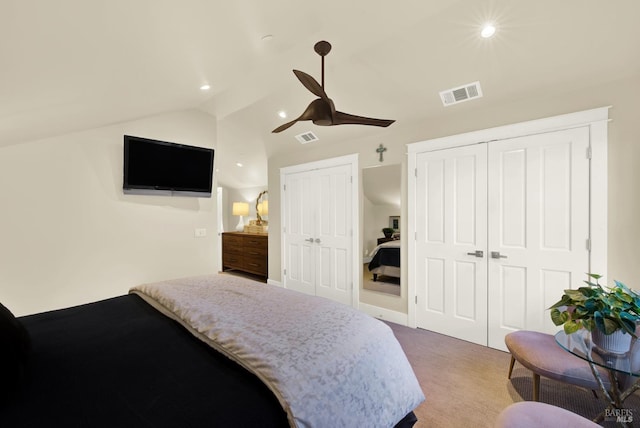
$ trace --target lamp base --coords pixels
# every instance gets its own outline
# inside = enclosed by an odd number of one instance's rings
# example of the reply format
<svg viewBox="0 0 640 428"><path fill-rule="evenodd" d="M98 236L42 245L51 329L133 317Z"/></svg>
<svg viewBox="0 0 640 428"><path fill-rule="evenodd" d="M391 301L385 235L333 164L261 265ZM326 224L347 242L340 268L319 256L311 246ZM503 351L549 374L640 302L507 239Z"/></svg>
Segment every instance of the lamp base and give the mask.
<svg viewBox="0 0 640 428"><path fill-rule="evenodd" d="M239 222L238 223L236 227L236 231L241 232L244 230L244 225L243 216L240 216Z"/></svg>

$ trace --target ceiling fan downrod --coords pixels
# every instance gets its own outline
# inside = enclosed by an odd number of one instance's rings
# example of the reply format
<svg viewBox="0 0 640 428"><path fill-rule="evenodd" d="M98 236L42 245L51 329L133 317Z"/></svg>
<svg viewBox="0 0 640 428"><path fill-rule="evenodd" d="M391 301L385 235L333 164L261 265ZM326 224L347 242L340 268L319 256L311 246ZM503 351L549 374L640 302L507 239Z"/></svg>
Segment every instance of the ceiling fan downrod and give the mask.
<svg viewBox="0 0 640 428"><path fill-rule="evenodd" d="M321 57L321 86L324 90L325 83L324 85L324 57L330 52L332 47L330 43L326 41L319 41L314 45L314 49L316 53L318 53Z"/></svg>

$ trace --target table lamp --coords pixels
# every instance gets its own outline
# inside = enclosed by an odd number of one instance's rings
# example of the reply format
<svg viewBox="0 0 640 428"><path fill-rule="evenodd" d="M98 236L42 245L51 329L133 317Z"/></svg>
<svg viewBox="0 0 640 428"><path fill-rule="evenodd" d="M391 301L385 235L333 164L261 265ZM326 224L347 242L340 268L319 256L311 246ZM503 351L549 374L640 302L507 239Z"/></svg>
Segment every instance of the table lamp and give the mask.
<svg viewBox="0 0 640 428"><path fill-rule="evenodd" d="M236 227L236 231L240 231L240 232L244 230L244 225L243 216L249 215L249 207L248 203L244 202L234 202L232 208L232 215L236 216L240 216L239 221Z"/></svg>

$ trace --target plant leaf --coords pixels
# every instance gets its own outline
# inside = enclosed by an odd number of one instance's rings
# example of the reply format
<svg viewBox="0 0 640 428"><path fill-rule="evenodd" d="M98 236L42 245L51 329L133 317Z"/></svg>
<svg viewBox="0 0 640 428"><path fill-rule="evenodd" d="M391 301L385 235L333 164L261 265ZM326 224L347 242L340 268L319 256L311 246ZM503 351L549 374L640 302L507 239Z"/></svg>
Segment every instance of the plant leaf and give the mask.
<svg viewBox="0 0 640 428"><path fill-rule="evenodd" d="M557 326L563 324L570 319L569 313L566 311L562 311L562 312L558 309L557 308L552 310L550 314L552 322Z"/></svg>
<svg viewBox="0 0 640 428"><path fill-rule="evenodd" d="M601 312L596 312L594 315L594 319L596 327L602 332L606 335L612 334L612 333L621 328L620 324L616 320L606 317L604 317Z"/></svg>
<svg viewBox="0 0 640 428"><path fill-rule="evenodd" d="M576 332L582 328L582 324L578 322L572 320L568 320L564 325L564 330L567 335L571 334Z"/></svg>
<svg viewBox="0 0 640 428"><path fill-rule="evenodd" d="M571 303L572 300L568 295L564 294L561 299L560 301L559 301L549 308L550 309L557 308L563 306L568 306L568 303Z"/></svg>

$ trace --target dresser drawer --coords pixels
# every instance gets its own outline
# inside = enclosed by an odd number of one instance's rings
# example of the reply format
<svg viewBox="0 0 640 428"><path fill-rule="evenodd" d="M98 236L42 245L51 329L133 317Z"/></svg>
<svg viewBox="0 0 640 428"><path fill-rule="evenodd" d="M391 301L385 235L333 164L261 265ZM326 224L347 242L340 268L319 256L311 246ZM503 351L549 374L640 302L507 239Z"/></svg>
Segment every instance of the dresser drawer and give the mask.
<svg viewBox="0 0 640 428"><path fill-rule="evenodd" d="M235 235L223 234L222 237L223 247L227 250L231 249L240 248L243 246L244 238L241 236Z"/></svg>
<svg viewBox="0 0 640 428"><path fill-rule="evenodd" d="M267 274L267 261L266 257L262 257L248 256L245 255L244 260L244 265L243 263L244 270L253 273L266 276Z"/></svg>
<svg viewBox="0 0 640 428"><path fill-rule="evenodd" d="M223 244L223 255L226 254L230 255L233 254L240 256L244 254L244 251L242 246L231 245L227 244Z"/></svg>
<svg viewBox="0 0 640 428"><path fill-rule="evenodd" d="M253 257L266 258L268 251L266 248L255 247L251 246L245 246L243 249L243 255L247 257Z"/></svg>
<svg viewBox="0 0 640 428"><path fill-rule="evenodd" d="M223 267L235 268L242 269L244 265L244 257L240 254L235 254L224 251L223 254Z"/></svg>
<svg viewBox="0 0 640 428"><path fill-rule="evenodd" d="M243 245L246 247L259 248L264 249L266 252L268 240L264 237L260 236L245 236L247 237L243 237L244 241Z"/></svg>

